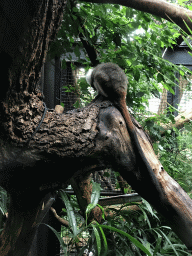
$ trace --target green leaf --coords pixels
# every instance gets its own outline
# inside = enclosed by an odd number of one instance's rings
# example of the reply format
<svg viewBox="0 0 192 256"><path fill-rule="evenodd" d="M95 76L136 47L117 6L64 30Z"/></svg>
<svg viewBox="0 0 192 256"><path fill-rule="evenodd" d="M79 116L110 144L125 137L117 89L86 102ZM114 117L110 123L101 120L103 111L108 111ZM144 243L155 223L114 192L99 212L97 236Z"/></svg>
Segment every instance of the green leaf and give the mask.
<svg viewBox="0 0 192 256"><path fill-rule="evenodd" d="M126 8L126 18L128 18L132 15L132 11L131 8Z"/></svg>
<svg viewBox="0 0 192 256"><path fill-rule="evenodd" d="M190 124L186 124L184 125L185 129L186 130L190 132L191 132L191 125Z"/></svg>
<svg viewBox="0 0 192 256"><path fill-rule="evenodd" d="M174 90L170 87L169 86L169 90L174 96L175 94Z"/></svg>
<svg viewBox="0 0 192 256"><path fill-rule="evenodd" d="M73 105L75 109L76 107L76 109L80 107L80 103L78 99Z"/></svg>
<svg viewBox="0 0 192 256"><path fill-rule="evenodd" d="M97 205L102 211L102 218L105 219L105 211L103 207L101 205L97 204Z"/></svg>
<svg viewBox="0 0 192 256"><path fill-rule="evenodd" d="M125 236L126 237L139 248L145 253L149 256L153 256L152 255L147 248L142 245L139 241L130 235L121 230L114 227L102 225L100 225L100 227L108 229L113 231L116 232L120 233L120 234Z"/></svg>
<svg viewBox="0 0 192 256"><path fill-rule="evenodd" d="M91 202L87 207L86 210L86 222L87 224L88 216L88 212L89 214L91 210L95 208L99 200L100 196L100 191L101 189L100 184L96 183L97 182L92 182L93 185L92 186Z"/></svg>
<svg viewBox="0 0 192 256"><path fill-rule="evenodd" d="M60 233L58 232L52 227L47 224L43 223L40 223L46 226L52 230L58 239L63 250L65 255L67 255L67 247L64 242L62 238L61 237Z"/></svg>
<svg viewBox="0 0 192 256"><path fill-rule="evenodd" d="M75 55L79 58L80 58L80 51L78 46L76 46L74 50Z"/></svg>
<svg viewBox="0 0 192 256"><path fill-rule="evenodd" d="M185 72L183 70L179 70L180 75L183 76L185 75Z"/></svg>
<svg viewBox="0 0 192 256"><path fill-rule="evenodd" d="M192 49L192 46L187 39L183 36L183 39L190 49Z"/></svg>
<svg viewBox="0 0 192 256"><path fill-rule="evenodd" d="M115 177L119 177L120 175L120 173L118 172L114 172L115 176Z"/></svg>
<svg viewBox="0 0 192 256"><path fill-rule="evenodd" d="M153 253L153 256L157 255L157 253L161 247L161 245L162 237L160 236L158 236L156 243L155 249Z"/></svg>
<svg viewBox="0 0 192 256"><path fill-rule="evenodd" d="M100 196L101 187L100 184L96 183L97 182L92 182L92 189L91 200L91 204L92 204L96 206L99 200Z"/></svg>
<svg viewBox="0 0 192 256"><path fill-rule="evenodd" d="M96 183L97 182L92 182L92 190L91 199L91 203L87 206L86 210L86 214L87 214L94 208L95 208L99 200L100 196L100 191L101 189L100 184Z"/></svg>
<svg viewBox="0 0 192 256"><path fill-rule="evenodd" d="M164 237L167 241L168 243L172 248L175 254L175 255L179 256L179 255L175 249L174 244L172 244L170 240L166 235L164 232L159 229L159 233L163 236L164 236Z"/></svg>
<svg viewBox="0 0 192 256"><path fill-rule="evenodd" d="M135 95L138 97L139 97L139 98L144 96L145 94L145 92L139 92Z"/></svg>
<svg viewBox="0 0 192 256"><path fill-rule="evenodd" d="M110 173L106 171L107 172L104 172L103 176L106 177L110 177Z"/></svg>
<svg viewBox="0 0 192 256"><path fill-rule="evenodd" d="M139 69L135 68L133 73L134 77L134 79L138 82L140 78L140 73Z"/></svg>
<svg viewBox="0 0 192 256"><path fill-rule="evenodd" d="M87 207L86 210L86 214L88 214L91 210L95 208L95 205L90 203Z"/></svg>
<svg viewBox="0 0 192 256"><path fill-rule="evenodd" d="M160 82L164 81L164 76L160 73L157 74L157 79L158 83L162 83Z"/></svg>
<svg viewBox="0 0 192 256"><path fill-rule="evenodd" d="M77 236L78 233L76 219L75 214L72 206L71 205L71 204L68 198L66 193L62 190L60 190L60 195L62 199L65 204L67 210L67 214L69 221L70 226L72 230L74 238L76 236Z"/></svg>
<svg viewBox="0 0 192 256"><path fill-rule="evenodd" d="M101 250L101 241L99 233L97 227L93 224L91 224L92 227L95 235L97 246L98 256L100 256Z"/></svg>
<svg viewBox="0 0 192 256"><path fill-rule="evenodd" d="M74 12L78 12L79 11L77 7L73 7L72 10Z"/></svg>
<svg viewBox="0 0 192 256"><path fill-rule="evenodd" d="M153 210L150 204L144 199L142 199L144 203L147 208L147 209L151 214L153 217L155 215Z"/></svg>
<svg viewBox="0 0 192 256"><path fill-rule="evenodd" d="M191 34L192 32L192 31L185 21L184 19L183 22L184 22L186 27L187 27ZM192 21L188 15L187 15L190 21ZM192 47L188 45L190 48ZM188 43L187 42L187 44L188 44Z"/></svg>
<svg viewBox="0 0 192 256"><path fill-rule="evenodd" d="M127 193L129 190L129 188L124 188L124 194L128 194Z"/></svg>
<svg viewBox="0 0 192 256"><path fill-rule="evenodd" d="M108 248L107 240L103 230L102 227L99 226L99 228L103 238L104 250L104 251L103 255L107 254Z"/></svg>
<svg viewBox="0 0 192 256"><path fill-rule="evenodd" d="M171 92L174 96L175 94L175 93L173 89L167 84L163 82L162 85L163 83L164 88Z"/></svg>
<svg viewBox="0 0 192 256"><path fill-rule="evenodd" d="M71 16L72 16L74 20L77 20L77 17L76 16L72 14Z"/></svg>
<svg viewBox="0 0 192 256"><path fill-rule="evenodd" d="M65 58L62 62L62 66L61 64L62 68L62 69L66 69L67 67L67 66Z"/></svg>

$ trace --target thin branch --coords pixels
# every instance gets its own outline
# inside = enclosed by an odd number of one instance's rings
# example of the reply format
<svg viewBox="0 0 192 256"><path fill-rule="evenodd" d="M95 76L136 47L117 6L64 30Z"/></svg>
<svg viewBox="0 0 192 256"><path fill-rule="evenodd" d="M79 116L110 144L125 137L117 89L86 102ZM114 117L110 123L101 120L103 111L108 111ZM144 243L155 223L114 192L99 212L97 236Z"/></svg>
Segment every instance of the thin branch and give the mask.
<svg viewBox="0 0 192 256"><path fill-rule="evenodd" d="M179 129L183 128L186 123L190 123L192 120L192 111L187 111L181 114L176 117L175 118L175 123L173 124L174 123L169 123L165 125L166 124L161 124L161 125L164 130L164 131L161 132L161 136L163 136L167 130L172 130L175 126L175 128Z"/></svg>
<svg viewBox="0 0 192 256"><path fill-rule="evenodd" d="M52 207L50 209L54 215L55 218L64 226L68 228L69 226L69 222L66 220L62 218L57 214L56 210Z"/></svg>

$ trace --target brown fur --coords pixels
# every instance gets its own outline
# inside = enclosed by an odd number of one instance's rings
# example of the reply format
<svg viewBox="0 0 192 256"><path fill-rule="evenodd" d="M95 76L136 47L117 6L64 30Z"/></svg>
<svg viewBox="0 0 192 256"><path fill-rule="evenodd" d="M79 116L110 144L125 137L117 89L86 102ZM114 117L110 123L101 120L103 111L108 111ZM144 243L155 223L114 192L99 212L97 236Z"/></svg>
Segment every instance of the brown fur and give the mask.
<svg viewBox="0 0 192 256"><path fill-rule="evenodd" d="M132 142L137 158L137 162L140 166L144 164L149 170L152 170L143 152L136 134L135 127L133 123L129 112L127 108L126 102L127 88L128 80L124 72L117 64L111 63L103 63L95 67L91 75L91 85L96 89L98 93L109 99L118 109L121 113L124 118L129 133L131 138Z"/></svg>

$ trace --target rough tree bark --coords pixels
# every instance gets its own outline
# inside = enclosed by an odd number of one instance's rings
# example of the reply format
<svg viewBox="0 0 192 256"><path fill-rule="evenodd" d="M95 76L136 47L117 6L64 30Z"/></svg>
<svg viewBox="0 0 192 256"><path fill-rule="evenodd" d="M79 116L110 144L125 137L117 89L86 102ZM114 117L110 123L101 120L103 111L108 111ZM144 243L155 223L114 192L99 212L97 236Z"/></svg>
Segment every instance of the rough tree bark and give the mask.
<svg viewBox="0 0 192 256"><path fill-rule="evenodd" d="M61 22L65 4L65 1L53 0L31 1L9 1L3 0L0 4L0 43L1 75L2 79L0 99L0 129L1 145L0 153L1 185L8 189L11 195L11 204L9 212L9 217L1 241L1 255L27 255L33 236L35 229L41 221L44 215L45 210L41 210L42 201L46 193L36 190L37 173L33 175L32 189L25 190L28 202L26 202L26 197L19 192L20 187L22 191L22 180L27 184L28 180L27 176L31 169L25 168L23 164L28 162L28 167L34 161L34 157L29 157L31 153L28 150L28 156L24 152L25 150L21 148L23 143L27 148L26 141L31 135L41 118L44 109L42 100L42 96L36 89L37 83L40 76L41 67L46 58L46 54L50 42L54 37ZM22 123L25 130L23 136L19 134ZM16 144L20 145L20 149L9 144L12 140ZM18 159L23 153L22 162ZM9 184L9 177L11 182Z"/></svg>
<svg viewBox="0 0 192 256"><path fill-rule="evenodd" d="M59 188L72 177L109 167L119 171L132 186L137 191L152 204L163 214L178 235L188 247L192 249L192 201L177 183L166 173L156 157L146 135L141 128L135 121L138 136L149 163L153 169L152 173L144 166L140 166L136 161L129 135L123 118L117 109L109 102L100 97L85 108L60 115L49 109L39 129L35 130L39 123L43 116L44 110L43 98L37 87L41 67L45 59L49 43L54 36L61 21L65 3L59 0L50 0L32 1L28 0L8 1L4 0L0 5L0 31L0 57L4 64L1 72L3 84L0 99L0 184L10 193L11 201L8 220L1 236L0 251L1 256L27 256L36 228L41 222L46 211L51 206L51 199L46 207L42 207L45 195L52 190ZM5 58L9 61L5 64ZM31 137L35 131L35 136Z"/></svg>

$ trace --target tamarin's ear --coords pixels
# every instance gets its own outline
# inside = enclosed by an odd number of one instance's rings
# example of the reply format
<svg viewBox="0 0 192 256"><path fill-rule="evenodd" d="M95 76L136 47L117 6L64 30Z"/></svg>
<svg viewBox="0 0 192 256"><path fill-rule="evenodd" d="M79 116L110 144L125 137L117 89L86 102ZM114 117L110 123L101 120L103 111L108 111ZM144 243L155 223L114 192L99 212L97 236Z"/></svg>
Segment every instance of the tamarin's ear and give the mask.
<svg viewBox="0 0 192 256"><path fill-rule="evenodd" d="M86 74L86 80L88 84L92 86L92 73L94 69L92 67L91 70L90 68Z"/></svg>

